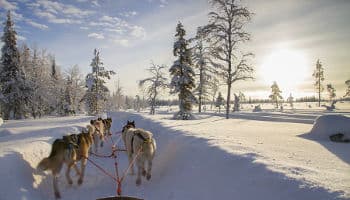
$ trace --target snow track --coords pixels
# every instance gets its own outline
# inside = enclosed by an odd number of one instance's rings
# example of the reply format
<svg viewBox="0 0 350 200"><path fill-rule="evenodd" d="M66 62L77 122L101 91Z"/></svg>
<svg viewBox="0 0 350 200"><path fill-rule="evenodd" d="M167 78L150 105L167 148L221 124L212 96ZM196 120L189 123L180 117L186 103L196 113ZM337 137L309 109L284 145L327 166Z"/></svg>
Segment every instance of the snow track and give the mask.
<svg viewBox="0 0 350 200"><path fill-rule="evenodd" d="M123 184L123 193L127 195L141 197L148 200L179 199L267 199L272 200L313 199L322 200L350 198L350 189L346 183L350 183L350 175L342 177L344 173L339 173L350 169L349 164L343 161L317 143L297 136L295 133L301 134L312 128L310 124L279 122L253 121L245 119L234 119L226 120L218 116L203 116L201 120L185 121L177 121L168 119L172 116L167 114L152 116L120 112L112 114L113 124L112 129L113 133L120 131L127 120L135 120L136 126L151 131L157 140L157 150L150 181L143 180L141 186L137 187L134 176L127 176ZM52 184L51 176L36 171L35 167L42 158L48 156L53 140L65 134L76 133L84 126L88 124L91 117L67 117L35 120L13 121L5 122L0 129L0 163L1 167L0 200L19 199L53 199ZM72 171L72 177L75 182L73 186L69 187L62 172L59 181L59 185L63 199L94 199L102 197L115 195L115 183L110 179L88 162L85 179L83 185L78 187L76 183L78 177ZM91 156L93 160L112 173L114 172L113 159L98 158ZM125 153L121 152L118 157L122 171L127 165L127 159ZM100 153L105 154L110 153L111 143L108 139ZM341 146L338 150L340 154L349 150L348 146ZM325 158L330 158L334 168L329 168L328 162L321 160ZM312 152L307 152L304 147L312 148ZM302 164L306 160L310 160L310 164ZM325 174L325 179L316 177ZM115 141L119 136L113 135ZM339 181L344 183L331 183ZM281 134L278 130L284 130ZM284 144L278 144L281 140Z"/></svg>

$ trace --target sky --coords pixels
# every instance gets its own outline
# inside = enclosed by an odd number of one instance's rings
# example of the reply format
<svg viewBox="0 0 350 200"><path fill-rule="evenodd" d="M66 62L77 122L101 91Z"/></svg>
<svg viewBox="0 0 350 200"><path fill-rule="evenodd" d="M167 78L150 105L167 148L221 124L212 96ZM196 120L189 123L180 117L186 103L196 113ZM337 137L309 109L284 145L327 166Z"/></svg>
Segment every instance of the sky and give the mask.
<svg viewBox="0 0 350 200"><path fill-rule="evenodd" d="M56 61L63 70L77 64L85 75L91 70L90 64L94 48L99 49L105 68L113 70L117 73L108 84L112 91L118 78L125 94L134 95L141 93L138 87L138 81L149 76L146 71L152 61L157 64L164 64L170 67L176 58L172 54L174 40L175 28L178 22L182 22L187 33L187 38L193 37L197 27L208 23L208 14L212 9L206 0L61 0L57 1L37 0L0 0L0 21L5 21L6 10L11 10L14 18L19 41L44 49L55 55ZM350 53L350 28L349 24L350 14L350 0L311 0L307 1L297 0L272 0L268 1L260 0L242 0L242 4L248 7L254 14L251 21L245 28L252 36L251 40L242 47L245 51L249 51L255 54L252 63L255 69L254 75L255 80L234 83L232 92L236 93L240 91L253 98L268 98L273 81L277 82L285 99L291 94L295 97L315 95L314 82L312 75L317 59L320 59L325 69L325 84L331 84L336 88L337 98L345 95L345 81L350 79L350 69L349 65ZM220 89L225 93L227 87L223 84ZM164 94L162 98L167 98L169 94ZM326 92L322 96L327 97Z"/></svg>

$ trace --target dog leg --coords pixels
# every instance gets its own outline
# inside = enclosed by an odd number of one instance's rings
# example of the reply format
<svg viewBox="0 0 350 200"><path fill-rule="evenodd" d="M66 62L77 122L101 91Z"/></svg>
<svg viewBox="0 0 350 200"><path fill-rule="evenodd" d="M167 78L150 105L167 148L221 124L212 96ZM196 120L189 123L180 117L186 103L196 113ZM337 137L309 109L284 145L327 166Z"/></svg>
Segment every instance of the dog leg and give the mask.
<svg viewBox="0 0 350 200"><path fill-rule="evenodd" d="M85 171L85 167L87 162L87 159L86 158L82 158L81 163L81 172L79 180L78 178L78 183L80 186L83 182L84 175Z"/></svg>
<svg viewBox="0 0 350 200"><path fill-rule="evenodd" d="M136 184L138 187L141 183L141 175L144 167L144 163L142 159L138 158L137 159L137 169L138 167L137 171L138 169L137 174Z"/></svg>
<svg viewBox="0 0 350 200"><path fill-rule="evenodd" d="M149 180L151 179L151 175L152 163L152 159L148 159L147 168L147 172L146 179Z"/></svg>
<svg viewBox="0 0 350 200"><path fill-rule="evenodd" d="M75 162L74 166L75 172L76 170L76 175L79 175L80 177L81 174Z"/></svg>
<svg viewBox="0 0 350 200"><path fill-rule="evenodd" d="M95 148L95 153L99 152L98 151L98 139L99 141L98 137L99 138L95 133L94 138L94 148L95 146L94 150Z"/></svg>
<svg viewBox="0 0 350 200"><path fill-rule="evenodd" d="M68 184L71 185L73 184L73 182L70 176L70 172L71 168L74 164L74 162L72 163L67 164L67 169L65 174Z"/></svg>
<svg viewBox="0 0 350 200"><path fill-rule="evenodd" d="M53 173L53 186L55 197L56 199L60 199L61 197L58 187L58 173L57 175L54 171Z"/></svg>
<svg viewBox="0 0 350 200"><path fill-rule="evenodd" d="M133 157L131 153L129 153L128 156L129 161L129 165L131 165L130 168L130 175L134 175L135 174L134 169L134 167L132 163L133 159Z"/></svg>

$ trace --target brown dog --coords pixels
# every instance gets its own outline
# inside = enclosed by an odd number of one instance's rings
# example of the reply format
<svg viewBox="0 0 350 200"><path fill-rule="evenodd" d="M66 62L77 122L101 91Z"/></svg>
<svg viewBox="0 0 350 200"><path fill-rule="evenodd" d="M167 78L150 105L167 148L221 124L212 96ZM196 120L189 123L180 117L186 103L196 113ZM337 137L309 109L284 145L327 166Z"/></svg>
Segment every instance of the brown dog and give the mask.
<svg viewBox="0 0 350 200"><path fill-rule="evenodd" d="M69 184L72 184L73 182L70 176L71 167L74 167L76 171L80 176L78 180L78 184L81 185L83 181L85 170L89 149L93 142L93 135L95 131L93 126L89 125L87 127L88 131L78 134L74 134L65 136L61 139L56 139L52 145L51 154L47 157L40 161L37 168L44 171L47 170L51 170L53 177L53 187L56 199L61 197L58 187L57 183L58 176L64 163L67 165L67 170L65 174ZM81 170L79 170L75 163L81 160Z"/></svg>

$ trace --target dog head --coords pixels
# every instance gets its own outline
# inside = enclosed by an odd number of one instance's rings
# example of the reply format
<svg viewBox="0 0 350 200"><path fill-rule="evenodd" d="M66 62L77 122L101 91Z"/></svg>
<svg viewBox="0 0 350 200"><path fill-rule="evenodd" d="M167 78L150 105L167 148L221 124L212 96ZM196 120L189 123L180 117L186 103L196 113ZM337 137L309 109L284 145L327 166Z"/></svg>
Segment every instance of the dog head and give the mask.
<svg viewBox="0 0 350 200"><path fill-rule="evenodd" d="M110 118L106 118L108 119L103 119L102 121L105 126L106 129L109 130L110 130L112 123L112 119Z"/></svg>
<svg viewBox="0 0 350 200"><path fill-rule="evenodd" d="M135 128L136 126L135 127L135 122L134 121L130 121L128 120L126 125L123 127L122 132L123 132L131 128Z"/></svg>

